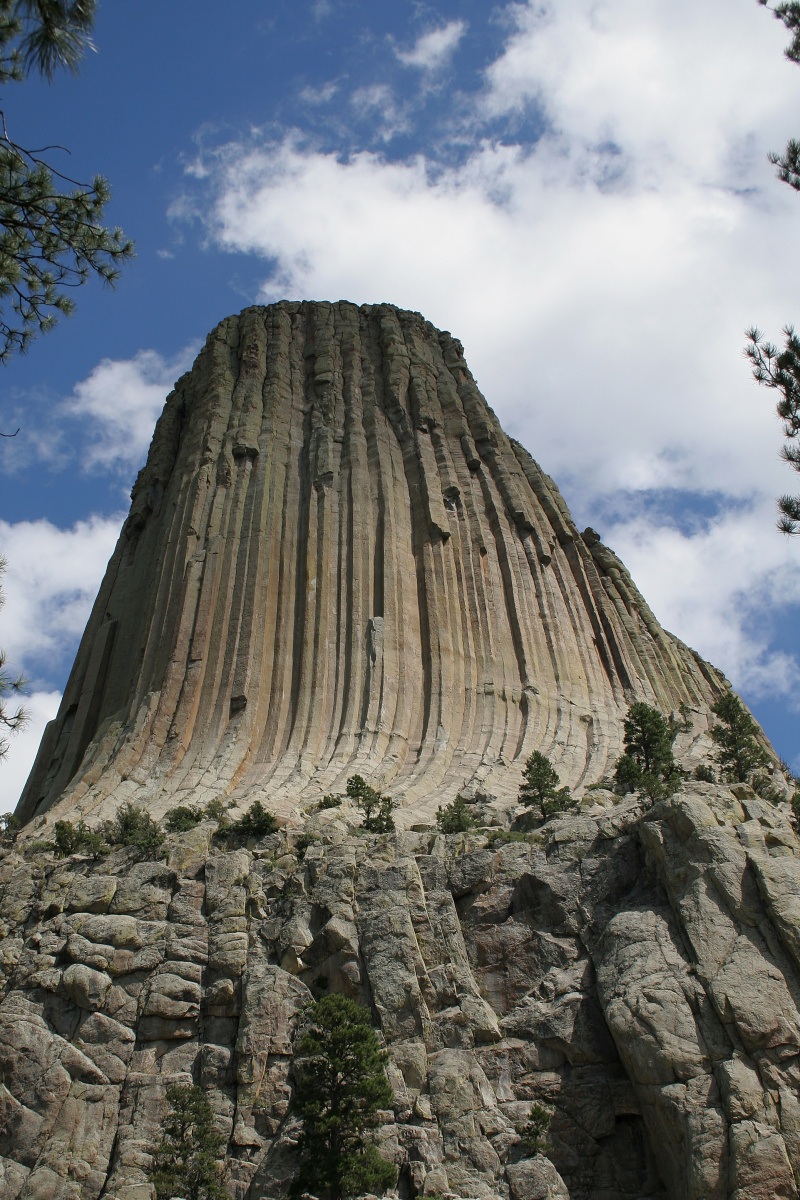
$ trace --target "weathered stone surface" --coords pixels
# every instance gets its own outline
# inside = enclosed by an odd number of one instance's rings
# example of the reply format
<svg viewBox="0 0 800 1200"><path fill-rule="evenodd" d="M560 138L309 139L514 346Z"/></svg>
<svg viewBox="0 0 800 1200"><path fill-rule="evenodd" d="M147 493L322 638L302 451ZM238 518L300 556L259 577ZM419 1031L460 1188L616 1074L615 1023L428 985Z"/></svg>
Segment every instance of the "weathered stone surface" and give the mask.
<svg viewBox="0 0 800 1200"><path fill-rule="evenodd" d="M635 801L549 822L528 842L489 846L484 832L446 837L424 833L319 840L300 861L285 831L243 851L212 846L196 879L162 863L116 863L116 889L129 913L52 911L54 895L107 895L103 864L39 853L24 922L8 929L20 943L18 964L4 983L0 1003L0 1186L10 1198L81 1194L147 1200L149 1157L160 1136L167 1085L195 1080L202 1086L227 1137L225 1186L237 1200L284 1197L294 1169L297 1131L290 1110L299 1014L322 985L370 1005L388 1050L394 1104L378 1134L382 1152L399 1165L401 1193L509 1200L761 1200L796 1197L800 1147L799 971L792 953L791 882L800 847L782 811L720 786L688 784L674 798L647 809ZM536 1100L553 1110L548 1157L522 1158L516 1130ZM0 852L0 872L13 878L24 866L18 850ZM170 859L196 868L196 846L184 856L176 836Z"/></svg>
<svg viewBox="0 0 800 1200"><path fill-rule="evenodd" d="M123 800L145 805L158 817L173 804L231 798L240 809L266 794L279 815L289 818L358 771L394 797L403 826L434 819L437 806L463 791L493 824L515 798L523 763L534 748L549 754L565 783L582 787L606 774L621 748L621 719L632 697L692 713L692 730L680 734L690 765L701 760L710 705L726 685L721 676L660 627L622 564L591 529L580 535L553 481L501 427L476 386L458 340L394 306L282 302L223 320L167 401L57 716L48 728L19 809L23 817L80 810L87 818L112 816ZM219 951L241 961L238 930L220 931ZM200 862L204 833L188 840L184 868ZM111 911L128 912L124 891L113 896Z"/></svg>
<svg viewBox="0 0 800 1200"><path fill-rule="evenodd" d="M0 1200L153 1200L149 1173L171 1083L199 1083L225 1139L224 1183L233 1200L284 1200L297 1163L293 1064L304 1005L327 990L368 1006L385 1047L394 1099L376 1131L380 1152L400 1168L394 1200L438 1196L478 1200L757 1200L797 1198L800 1170L800 849L787 806L763 802L748 785L688 784L661 804L586 786L607 776L621 747L622 716L637 697L676 715L676 753L686 774L709 752L710 707L727 681L659 626L622 564L591 529L579 534L553 482L502 429L475 386L457 340L395 307L280 303L223 321L168 400L55 721L48 728L18 811L28 820L16 846L0 848ZM279 832L231 849L206 819L153 857L120 849L101 861L31 848L62 817L96 822L130 800L160 818L170 806L214 800L240 810L259 798L279 815ZM522 764L534 748L547 753L581 805L519 840L508 840ZM394 797L397 833L367 837L352 803L320 811L315 804L357 772ZM548 1154L525 1158L518 1132L536 1102L551 1109ZM437 833L436 808L461 793L480 827L462 836Z"/></svg>

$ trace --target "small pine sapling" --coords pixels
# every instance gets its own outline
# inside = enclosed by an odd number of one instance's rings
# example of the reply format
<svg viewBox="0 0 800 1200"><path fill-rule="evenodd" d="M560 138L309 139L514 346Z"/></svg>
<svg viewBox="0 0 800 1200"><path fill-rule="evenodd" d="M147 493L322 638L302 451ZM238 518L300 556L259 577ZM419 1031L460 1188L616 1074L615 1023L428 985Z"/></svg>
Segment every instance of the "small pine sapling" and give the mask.
<svg viewBox="0 0 800 1200"><path fill-rule="evenodd" d="M317 806L319 810L327 810L341 807L342 803L342 797L335 794L325 794Z"/></svg>
<svg viewBox="0 0 800 1200"><path fill-rule="evenodd" d="M459 795L448 805L443 808L440 806L437 811L437 825L440 831L445 834L454 834L467 832L473 829L475 825L475 820L464 797Z"/></svg>
<svg viewBox="0 0 800 1200"><path fill-rule="evenodd" d="M694 770L693 775L693 779L700 782L712 783L717 782L712 768L705 764L699 764Z"/></svg>
<svg viewBox="0 0 800 1200"><path fill-rule="evenodd" d="M220 1181L220 1155L226 1139L215 1127L213 1112L202 1090L198 1086L170 1085L166 1093L169 1110L163 1124L164 1136L153 1157L153 1167L150 1177L155 1187L158 1200L169 1200L173 1197L181 1197L185 1200L227 1200L227 1193Z"/></svg>
<svg viewBox="0 0 800 1200"><path fill-rule="evenodd" d="M517 1125L516 1131L520 1137L520 1145L526 1156L532 1157L538 1154L546 1154L549 1147L548 1132L552 1117L552 1113L541 1103L536 1102L532 1105L527 1122Z"/></svg>

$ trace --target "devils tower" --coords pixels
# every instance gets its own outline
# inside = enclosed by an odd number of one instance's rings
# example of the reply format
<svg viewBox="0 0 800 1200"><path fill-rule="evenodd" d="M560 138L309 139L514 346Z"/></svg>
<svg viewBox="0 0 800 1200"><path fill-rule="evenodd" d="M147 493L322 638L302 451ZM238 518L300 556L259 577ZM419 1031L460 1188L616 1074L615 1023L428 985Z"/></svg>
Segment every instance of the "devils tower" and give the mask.
<svg viewBox="0 0 800 1200"><path fill-rule="evenodd" d="M428 815L459 792L513 798L525 758L536 748L547 754L573 789L600 780L620 753L621 717L634 698L671 712L683 705L703 713L726 686L717 672L661 628L621 563L591 530L580 535L556 486L521 445L506 436L470 374L460 342L414 313L384 306L283 302L223 320L169 397L133 492L131 510L101 587L56 719L49 725L18 811L24 821L59 805L106 817L123 801L134 801L158 816L182 797L232 800L239 808L264 795L284 816L359 773L391 794L408 818Z"/></svg>
<svg viewBox="0 0 800 1200"><path fill-rule="evenodd" d="M385 1047L392 1105L378 1114L377 1152L397 1169L389 1200L798 1200L800 1172L800 841L778 764L745 783L712 772L711 710L728 681L659 625L620 561L592 530L578 531L554 483L502 428L475 385L456 338L393 306L282 302L223 320L167 401L66 688L19 804L22 831L0 837L0 1200L156 1200L152 1171L173 1084L200 1087L222 1143L215 1168L231 1200L286 1200L298 1166L297 1055L308 1005L329 993L361 1004ZM671 715L682 785L662 800L609 788L628 704L638 699ZM516 804L523 763L535 749L551 759L577 806L521 829ZM397 829L375 834L348 803L320 804L356 773L393 798ZM229 822L258 800L277 815L277 828L261 837ZM119 836L120 814L141 810L163 825L147 843ZM519 1139L535 1104L551 1114L544 1154ZM460 796L472 828L443 834L436 808ZM164 816L178 807L191 819L178 827Z"/></svg>

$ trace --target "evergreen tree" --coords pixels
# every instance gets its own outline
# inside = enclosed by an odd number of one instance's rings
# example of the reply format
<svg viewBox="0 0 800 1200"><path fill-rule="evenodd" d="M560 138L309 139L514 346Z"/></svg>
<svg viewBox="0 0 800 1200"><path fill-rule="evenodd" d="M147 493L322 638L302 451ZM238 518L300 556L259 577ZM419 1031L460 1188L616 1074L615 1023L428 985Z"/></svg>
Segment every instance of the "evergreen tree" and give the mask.
<svg viewBox="0 0 800 1200"><path fill-rule="evenodd" d="M542 1153L546 1153L549 1145L547 1134L553 1114L541 1103L535 1102L531 1108L527 1123L516 1125L516 1131L520 1136L520 1145L526 1155L533 1156Z"/></svg>
<svg viewBox="0 0 800 1200"><path fill-rule="evenodd" d="M60 820L55 822L54 831L54 841L57 857L67 857L73 854L86 854L95 859L108 852L109 848L99 831L90 829L82 819L74 824L67 820Z"/></svg>
<svg viewBox="0 0 800 1200"><path fill-rule="evenodd" d="M523 773L523 779L519 791L519 803L530 809L539 809L544 816L551 816L575 806L577 802L572 800L569 789L565 787L559 788L559 776L545 755L538 751L534 751L527 760Z"/></svg>
<svg viewBox="0 0 800 1200"><path fill-rule="evenodd" d="M139 808L128 801L120 807L114 819L104 823L104 834L108 843L128 847L134 847L140 851L143 856L157 854L165 839L156 821L144 810Z"/></svg>
<svg viewBox="0 0 800 1200"><path fill-rule="evenodd" d="M6 733L13 734L18 733L28 720L28 715L23 706L16 702L10 705L9 701L11 697L18 697L25 691L25 680L21 675L13 676L5 669L6 659L4 651L0 648L0 761L7 757L10 746ZM0 582L6 568L6 560L0 555ZM0 585L0 607L4 605L5 599Z"/></svg>
<svg viewBox="0 0 800 1200"><path fill-rule="evenodd" d="M739 698L732 692L727 692L714 705L712 710L722 723L711 728L710 735L716 746L716 759L726 777L732 781L745 782L751 772L770 763L770 757L757 741L758 726L746 711Z"/></svg>
<svg viewBox="0 0 800 1200"><path fill-rule="evenodd" d="M366 1192L382 1193L396 1181L396 1167L382 1159L369 1135L379 1122L378 1110L390 1107L394 1096L384 1070L388 1055L381 1050L367 1010L346 997L334 994L323 997L310 1008L308 1025L299 1042L296 1069L297 1083L291 1108L303 1123L298 1145L300 1165L289 1195L299 1196L306 1192L336 1200Z"/></svg>
<svg viewBox="0 0 800 1200"><path fill-rule="evenodd" d="M197 826L204 818L204 812L199 806L193 805L191 806L178 806L170 810L165 814L164 823L168 832L185 832Z"/></svg>
<svg viewBox="0 0 800 1200"><path fill-rule="evenodd" d="M246 812L237 820L230 823L225 829L228 834L259 839L274 833L278 829L276 817L264 807L260 800L255 800Z"/></svg>
<svg viewBox="0 0 800 1200"><path fill-rule="evenodd" d="M169 1110L163 1124L164 1136L154 1155L151 1176L159 1200L169 1200L173 1197L181 1197L185 1200L227 1200L227 1192L220 1182L219 1158L226 1138L215 1129L212 1110L201 1088L194 1086L170 1085L166 1093Z"/></svg>
<svg viewBox="0 0 800 1200"><path fill-rule="evenodd" d="M792 325L786 325L783 330L784 344L782 350L763 338L760 330L754 326L746 331L745 353L752 366L753 375L757 382L780 393L775 407L786 438L781 454L784 460L796 471L800 472L800 356L800 342ZM791 61L800 65L800 3L796 0L776 3L771 10L767 0L756 0L760 5L769 9L791 34L792 40L783 53ZM795 190L800 192L800 141L790 139L783 154L772 152L767 157L777 168L777 177ZM787 494L778 498L778 529L789 535L800 535L800 496Z"/></svg>
<svg viewBox="0 0 800 1200"><path fill-rule="evenodd" d="M676 789L680 779L671 749L678 729L657 710L643 702L636 702L630 706L624 724L624 753L615 764L615 777L618 787L625 793L636 790L643 791L653 799L667 795Z"/></svg>
<svg viewBox="0 0 800 1200"><path fill-rule="evenodd" d="M41 152L27 150L12 139L3 113L0 140L0 361L6 362L16 348L24 352L33 337L52 328L57 322L56 313L71 314L76 306L65 290L84 284L93 274L112 286L118 277L120 265L133 255L133 243L119 229L109 230L102 225L104 209L111 195L105 178L97 175L91 184L82 184L61 173L41 158ZM86 46L91 46L90 35L94 22L96 0L0 0L0 85L22 81L32 69L51 82L57 67L75 72Z"/></svg>
<svg viewBox="0 0 800 1200"><path fill-rule="evenodd" d="M452 834L470 831L474 828L475 824L474 818L463 796L458 795L452 803L443 808L440 806L437 811L437 825L440 831L445 834Z"/></svg>
<svg viewBox="0 0 800 1200"><path fill-rule="evenodd" d="M347 796L355 801L364 814L361 828L370 833L386 833L394 831L395 825L392 815L393 802L388 795L382 795L368 784L359 774L348 778L346 789Z"/></svg>

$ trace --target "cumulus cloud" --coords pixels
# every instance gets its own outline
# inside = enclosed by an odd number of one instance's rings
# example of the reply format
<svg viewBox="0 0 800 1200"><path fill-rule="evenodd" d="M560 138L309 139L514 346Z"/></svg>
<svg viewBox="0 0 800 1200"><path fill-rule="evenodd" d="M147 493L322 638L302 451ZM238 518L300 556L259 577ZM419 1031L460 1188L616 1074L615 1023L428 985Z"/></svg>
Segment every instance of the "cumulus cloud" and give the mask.
<svg viewBox="0 0 800 1200"><path fill-rule="evenodd" d="M435 72L446 65L468 28L464 20L452 20L443 26L428 31L420 36L410 50L395 49L396 58L405 66L417 68L426 72Z"/></svg>
<svg viewBox="0 0 800 1200"><path fill-rule="evenodd" d="M47 722L55 717L61 701L61 693L57 691L37 691L25 697L25 707L29 716L28 722L21 731L9 739L10 745L8 756L0 765L0 812L4 813L14 809L30 772Z"/></svg>
<svg viewBox="0 0 800 1200"><path fill-rule="evenodd" d="M91 517L63 530L46 520L11 523L0 521L0 540L7 563L3 586L5 600L0 627L0 641L6 651L10 669L23 671L35 683L40 679L52 679L52 672L63 656L71 654L84 628L110 556L118 537L123 513L107 517Z"/></svg>
<svg viewBox="0 0 800 1200"><path fill-rule="evenodd" d="M782 696L794 711L800 711L800 664L795 656L769 647L770 622L795 603L800 592L800 558L795 544L768 532L775 515L771 505L765 500L722 513L694 530L682 530L671 524L639 518L615 523L605 530L605 539L625 563L661 623L678 634L708 660L724 668L736 688L755 698Z"/></svg>
<svg viewBox="0 0 800 1200"><path fill-rule="evenodd" d="M129 360L103 359L86 379L75 385L72 397L65 402L64 410L71 415L87 418L92 420L92 439L83 463L86 470L96 467L129 469L140 466L146 454L157 418L176 379L190 366L198 347L190 345L171 360L166 360L154 350L142 350Z"/></svg>

